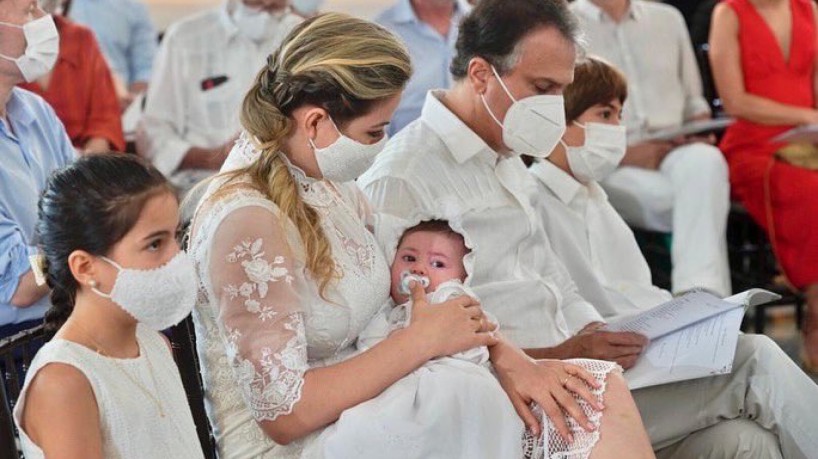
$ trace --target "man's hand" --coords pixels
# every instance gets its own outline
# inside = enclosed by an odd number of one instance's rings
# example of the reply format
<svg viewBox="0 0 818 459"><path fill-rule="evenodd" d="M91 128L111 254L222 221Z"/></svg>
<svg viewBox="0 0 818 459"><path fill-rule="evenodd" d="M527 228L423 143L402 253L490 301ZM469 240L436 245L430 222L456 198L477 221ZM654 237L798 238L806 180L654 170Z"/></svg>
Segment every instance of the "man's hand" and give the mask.
<svg viewBox="0 0 818 459"><path fill-rule="evenodd" d="M630 332L614 332L599 330L599 323L591 323L581 330L578 334L564 342L560 347L565 347L564 352L573 357L582 357L616 362L625 369L632 367L648 343L648 339L642 335Z"/></svg>

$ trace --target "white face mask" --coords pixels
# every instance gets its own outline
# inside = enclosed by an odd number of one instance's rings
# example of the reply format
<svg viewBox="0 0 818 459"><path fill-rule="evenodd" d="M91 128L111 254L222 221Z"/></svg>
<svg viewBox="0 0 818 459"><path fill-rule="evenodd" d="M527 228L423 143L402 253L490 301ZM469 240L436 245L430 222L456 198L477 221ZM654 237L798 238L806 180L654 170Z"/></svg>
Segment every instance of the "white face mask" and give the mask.
<svg viewBox="0 0 818 459"><path fill-rule="evenodd" d="M370 168L374 162L375 158L383 149L388 139L386 135L375 144L364 144L356 141L344 135L330 118L333 125L339 134L339 138L332 144L324 148L318 148L312 139L309 139L310 146L313 148L318 166L324 178L336 182L348 182L356 179Z"/></svg>
<svg viewBox="0 0 818 459"><path fill-rule="evenodd" d="M295 11L301 14L306 16L310 16L316 14L321 6L324 2L324 0L291 0L290 4Z"/></svg>
<svg viewBox="0 0 818 459"><path fill-rule="evenodd" d="M0 54L0 58L15 62L26 82L33 82L50 72L55 65L59 52L59 35L51 15L46 15L20 26L0 21L0 25L22 29L26 40L26 48L24 54L16 58Z"/></svg>
<svg viewBox="0 0 818 459"><path fill-rule="evenodd" d="M622 126L617 126L590 122L585 125L575 122L575 124L585 130L585 141L582 147L573 147L566 145L561 139L560 142L566 149L567 160L572 173L580 182L585 183L592 181L602 181L616 169L625 155L627 147L626 128Z"/></svg>
<svg viewBox="0 0 818 459"><path fill-rule="evenodd" d="M195 270L192 260L181 250L174 258L159 268L144 270L124 268L112 260L101 257L119 271L110 295L103 293L95 288L91 288L96 294L110 299L141 323L155 330L164 330L180 322L192 312L197 296L197 286Z"/></svg>
<svg viewBox="0 0 818 459"><path fill-rule="evenodd" d="M240 33L256 43L261 43L273 37L277 30L284 13L283 9L280 13L270 13L260 9L249 7L240 1L237 1L232 16L234 22Z"/></svg>
<svg viewBox="0 0 818 459"><path fill-rule="evenodd" d="M563 135L565 130L564 100L562 96L550 95L540 95L528 97L520 100L515 99L493 66L492 71L505 92L513 102L506 113L504 121L500 122L488 106L483 95L481 97L483 103L492 118L503 129L503 143L515 153L546 159Z"/></svg>

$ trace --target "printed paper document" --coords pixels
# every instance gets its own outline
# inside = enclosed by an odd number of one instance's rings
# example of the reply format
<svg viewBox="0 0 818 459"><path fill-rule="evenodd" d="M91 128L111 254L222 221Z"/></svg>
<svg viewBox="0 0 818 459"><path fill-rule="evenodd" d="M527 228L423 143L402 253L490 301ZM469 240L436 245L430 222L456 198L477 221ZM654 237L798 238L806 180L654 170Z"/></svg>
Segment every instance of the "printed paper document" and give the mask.
<svg viewBox="0 0 818 459"><path fill-rule="evenodd" d="M746 307L765 303L779 298L777 294L759 289L752 289L722 300L704 292L693 292L660 305L648 311L610 323L605 328L612 331L632 331L646 336L652 341L634 367L625 372L629 387L633 389L731 372L741 322Z"/></svg>

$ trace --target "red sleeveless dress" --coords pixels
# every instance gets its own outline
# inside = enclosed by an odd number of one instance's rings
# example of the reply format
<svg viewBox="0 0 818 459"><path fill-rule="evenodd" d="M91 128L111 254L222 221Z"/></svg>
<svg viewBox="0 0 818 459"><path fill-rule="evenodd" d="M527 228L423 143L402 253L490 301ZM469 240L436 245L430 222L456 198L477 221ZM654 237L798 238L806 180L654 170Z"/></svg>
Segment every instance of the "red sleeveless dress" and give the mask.
<svg viewBox="0 0 818 459"><path fill-rule="evenodd" d="M729 165L732 193L746 208L750 214L774 239L774 246L780 263L790 281L799 288L818 282L818 171L812 171L771 159L782 144L772 143L770 139L794 127L763 125L740 119L728 128L720 144ZM817 38L811 0L790 0L792 16L792 32L790 58L786 62L774 34L749 0L724 0L738 15L740 54L746 92L785 104L815 108L814 72ZM773 225L768 225L768 207L771 211Z"/></svg>

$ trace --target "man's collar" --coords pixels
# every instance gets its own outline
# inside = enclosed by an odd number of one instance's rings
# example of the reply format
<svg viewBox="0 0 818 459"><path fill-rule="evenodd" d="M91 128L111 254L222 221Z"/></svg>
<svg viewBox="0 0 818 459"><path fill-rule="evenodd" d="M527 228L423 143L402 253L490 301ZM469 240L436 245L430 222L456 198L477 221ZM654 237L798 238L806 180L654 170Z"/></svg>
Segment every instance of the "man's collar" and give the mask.
<svg viewBox="0 0 818 459"><path fill-rule="evenodd" d="M23 89L17 88L16 87L12 89L11 95L6 105L7 115L9 122L19 126L24 125L29 125L35 120L36 116L29 103L23 95Z"/></svg>
<svg viewBox="0 0 818 459"><path fill-rule="evenodd" d="M445 94L443 90L428 91L421 115L421 121L437 134L457 162L461 164L479 155L495 162L498 158L498 154L489 147L484 140L480 137L460 119L446 107L440 99Z"/></svg>
<svg viewBox="0 0 818 459"><path fill-rule="evenodd" d="M612 22L612 18L601 8L590 0L575 0L575 8L587 16L599 21L607 20ZM643 15L642 11L643 7L638 0L630 0L628 8L625 17L638 21L640 20Z"/></svg>
<svg viewBox="0 0 818 459"><path fill-rule="evenodd" d="M219 21L225 31L227 39L229 40L233 38L238 34L239 30L232 18L232 12L235 6L234 5L237 0L225 0L220 8Z"/></svg>
<svg viewBox="0 0 818 459"><path fill-rule="evenodd" d="M411 3L411 0L399 0L395 6L390 10L386 18L389 21L395 23L416 23L420 21ZM464 0L455 0L453 19L456 19L465 15L470 9L469 4Z"/></svg>
<svg viewBox="0 0 818 459"><path fill-rule="evenodd" d="M583 189L585 186L569 174L546 159L538 159L530 168L531 173L551 191L561 201L568 206Z"/></svg>
<svg viewBox="0 0 818 459"><path fill-rule="evenodd" d="M396 23L414 23L419 21L415 12L411 4L411 0L399 0L395 6L390 12L390 20Z"/></svg>

